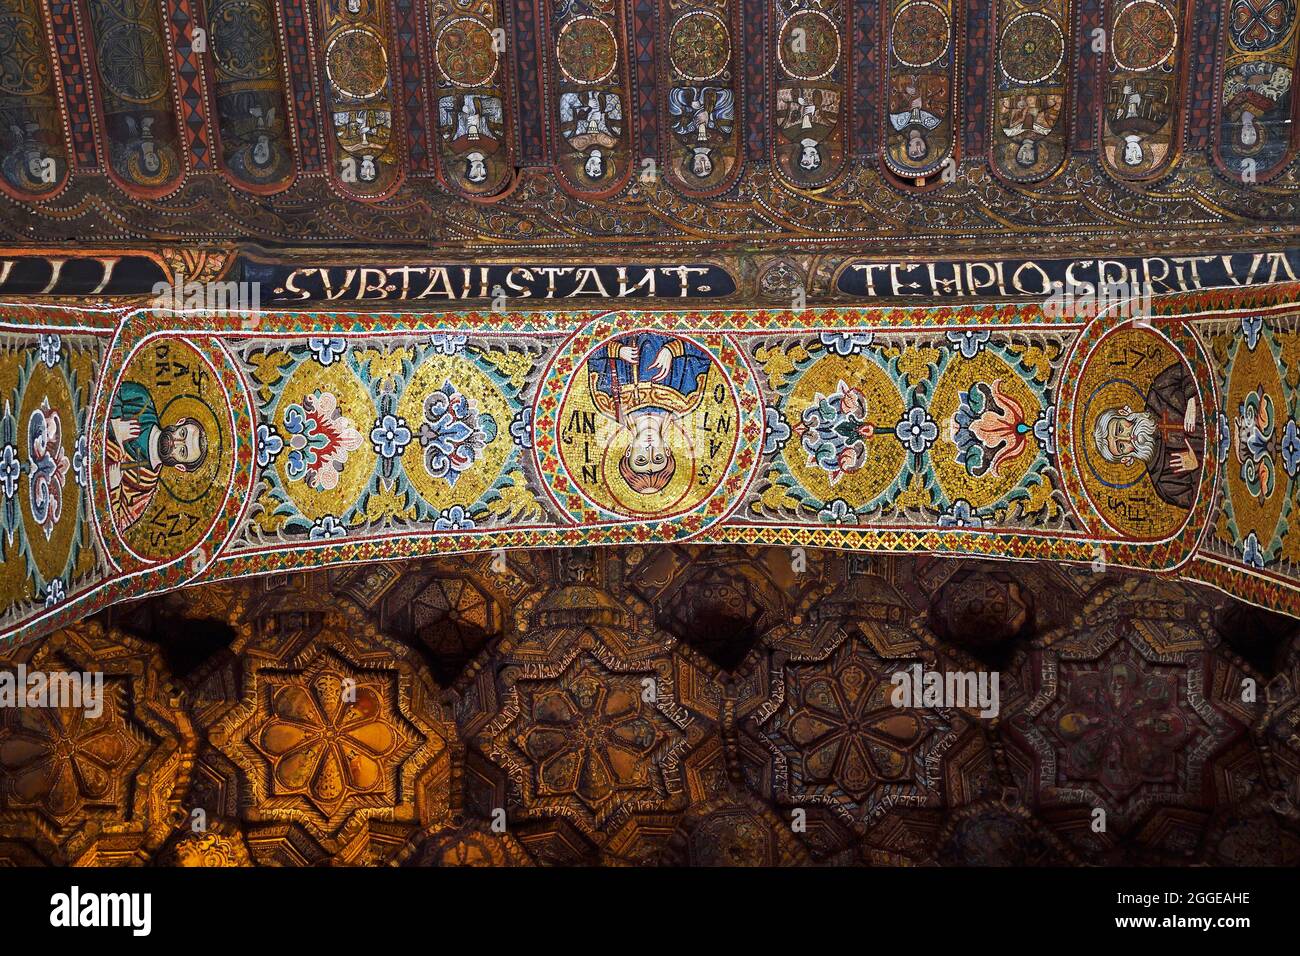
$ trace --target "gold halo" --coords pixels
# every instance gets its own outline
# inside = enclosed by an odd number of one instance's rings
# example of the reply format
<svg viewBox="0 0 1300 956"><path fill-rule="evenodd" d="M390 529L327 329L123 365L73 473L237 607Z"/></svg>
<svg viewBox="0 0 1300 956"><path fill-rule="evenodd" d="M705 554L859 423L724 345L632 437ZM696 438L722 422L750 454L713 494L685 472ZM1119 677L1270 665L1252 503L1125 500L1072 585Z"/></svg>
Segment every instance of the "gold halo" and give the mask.
<svg viewBox="0 0 1300 956"><path fill-rule="evenodd" d="M1083 426L1078 438L1085 466L1099 482L1118 491L1129 487L1141 480L1146 471L1146 465L1138 459L1127 465L1122 462L1107 462L1097 450L1093 435L1096 422L1104 411L1129 406L1134 412L1146 410L1146 393L1127 379L1112 379L1100 384L1085 402L1081 422Z"/></svg>
<svg viewBox="0 0 1300 956"><path fill-rule="evenodd" d="M604 487L613 502L612 510L633 516L653 516L689 509L695 505L686 504L696 472L693 448L686 432L677 419L671 418L664 430L676 432L681 441L668 441L668 447L672 450L676 463L674 472L665 488L651 495L642 495L629 488L617 466L630 444L633 430L621 425L614 437L606 444L603 459ZM617 492L620 488L633 497L631 503ZM650 506L639 506L636 502L637 497L650 502Z"/></svg>
<svg viewBox="0 0 1300 956"><path fill-rule="evenodd" d="M208 440L207 454L202 465L195 471L180 472L173 468L164 468L158 482L179 503L191 503L201 500L207 496L216 480L222 463L226 436L220 420L208 404L200 398L190 395L179 395L169 400L159 413L160 428L166 428L187 417L198 422Z"/></svg>

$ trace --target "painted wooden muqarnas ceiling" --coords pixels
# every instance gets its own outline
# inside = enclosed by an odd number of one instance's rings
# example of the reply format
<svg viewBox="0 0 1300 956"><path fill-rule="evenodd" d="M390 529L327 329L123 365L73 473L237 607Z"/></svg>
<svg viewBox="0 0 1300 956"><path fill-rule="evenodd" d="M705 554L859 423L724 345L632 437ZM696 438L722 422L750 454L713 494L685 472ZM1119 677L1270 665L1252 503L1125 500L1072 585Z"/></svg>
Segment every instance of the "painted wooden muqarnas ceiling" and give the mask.
<svg viewBox="0 0 1300 956"><path fill-rule="evenodd" d="M1191 243L1292 229L1297 219L1293 79L1297 56L1296 2L1280 0L308 0L0 0L0 230L21 241L202 240L550 243L600 237L616 242L885 238L924 246L936 235L972 247L1132 236L1139 229L1173 231Z"/></svg>

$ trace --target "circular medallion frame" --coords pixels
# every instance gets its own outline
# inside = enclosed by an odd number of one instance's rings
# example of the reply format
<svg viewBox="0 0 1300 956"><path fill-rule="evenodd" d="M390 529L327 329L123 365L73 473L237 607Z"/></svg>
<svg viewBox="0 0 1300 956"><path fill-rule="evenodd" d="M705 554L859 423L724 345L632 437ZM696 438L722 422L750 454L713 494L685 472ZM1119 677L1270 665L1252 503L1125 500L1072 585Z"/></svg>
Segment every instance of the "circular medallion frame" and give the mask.
<svg viewBox="0 0 1300 956"><path fill-rule="evenodd" d="M589 85L606 81L615 71L618 64L618 43L612 28L605 21L593 16L586 15L573 18L563 25L556 40L556 61L561 72L570 82ZM598 40L602 43L603 61L595 59L593 52L589 47ZM580 70L576 64L583 62L585 57L589 62L589 70Z"/></svg>
<svg viewBox="0 0 1300 956"><path fill-rule="evenodd" d="M727 69L731 59L731 33L726 23L715 12L704 10L691 10L673 24L669 37L669 58L673 68L684 79L694 82L708 81L719 76ZM701 39L718 39L717 45L706 47L706 52L700 55L697 51L679 49L690 37L684 38L688 31L696 32L705 31L710 35ZM699 62L683 64L688 56L696 56L704 65ZM722 55L715 55L718 49L722 50Z"/></svg>
<svg viewBox="0 0 1300 956"><path fill-rule="evenodd" d="M947 12L930 0L915 0L900 8L895 15L890 27L890 44L893 55L900 64L906 67L917 69L931 66L949 52L952 44L952 22ZM942 22L942 45L933 42L941 33L930 28ZM900 47L899 37L905 29L909 31L905 34L907 47ZM925 17L932 18L930 23L923 22Z"/></svg>
<svg viewBox="0 0 1300 956"><path fill-rule="evenodd" d="M500 69L500 56L492 48L492 29L478 17L460 16L449 20L442 25L434 39L434 58L438 69L449 82L457 86L467 88L480 88L490 83ZM474 62L474 54L482 51L482 46L475 49L446 50L449 34L459 24L467 24L459 29L468 44L474 43L469 38L471 31L487 37L487 50L491 58L491 67L485 71ZM457 59L465 64L462 69L448 69L448 63Z"/></svg>
<svg viewBox="0 0 1300 956"><path fill-rule="evenodd" d="M780 39L777 46L778 58L781 66L791 78L803 81L817 81L825 78L838 66L842 52L842 44L838 28L832 19L825 13L813 10L802 10L790 17L782 27ZM828 37L833 38L834 51L829 56L824 53L826 44L822 42L823 52L819 55L811 52L811 42L808 50L798 55L798 61L787 47L787 39L795 29L803 29L810 39L815 31L823 41Z"/></svg>
<svg viewBox="0 0 1300 956"><path fill-rule="evenodd" d="M1116 65L1125 70L1137 73L1145 73L1162 66L1173 56L1180 38L1177 21L1173 12L1158 0L1134 0L1118 12L1113 24L1111 39L1111 53ZM1153 44L1149 35L1149 28L1159 23L1168 29L1167 43ZM1130 34L1136 35L1137 28L1142 28L1145 41L1138 49L1128 44L1121 54L1121 42ZM1145 56L1141 58L1129 57L1133 53L1145 51ZM1142 22L1132 24L1135 19Z"/></svg>
<svg viewBox="0 0 1300 956"><path fill-rule="evenodd" d="M358 26L340 32L330 42L325 54L327 79L345 96L362 101L375 97L388 82L388 55L381 38L371 28ZM363 52L373 57L368 69L353 60ZM339 58L347 55L347 66L340 65ZM355 44L361 39L361 47Z"/></svg>
<svg viewBox="0 0 1300 956"><path fill-rule="evenodd" d="M761 405L754 373L741 348L723 333L693 330L678 332L598 321L575 334L553 359L533 404L534 457L548 498L578 525L602 531L609 541L633 541L645 524L673 528L670 538L687 539L722 521L739 504L759 462L763 435ZM640 439L634 417L648 395L612 388L615 383L630 387L631 363L612 361L613 349L633 345L654 350L634 360L646 372L653 357L671 353L671 373L661 378L638 374L639 387L654 395L644 414L665 414L659 425L674 463L655 488L636 488L633 437ZM651 407L666 400L669 409Z"/></svg>
<svg viewBox="0 0 1300 956"><path fill-rule="evenodd" d="M1064 61L1066 44L1058 24L1050 17L1040 12L1031 11L1018 14L1009 21L1002 34L999 68L1007 79L1019 84L1028 85L1046 81L1060 68ZM1046 23L1050 31L1048 35L1055 45L1055 61L1038 75L1016 75L1018 71L1013 71L1013 65L1030 66L1038 50L1025 50L1023 45L1012 43L1012 34L1019 23L1022 28L1042 28L1037 25ZM1039 66L1031 70L1031 74L1040 70ZM1009 56L1008 50L1017 51Z"/></svg>

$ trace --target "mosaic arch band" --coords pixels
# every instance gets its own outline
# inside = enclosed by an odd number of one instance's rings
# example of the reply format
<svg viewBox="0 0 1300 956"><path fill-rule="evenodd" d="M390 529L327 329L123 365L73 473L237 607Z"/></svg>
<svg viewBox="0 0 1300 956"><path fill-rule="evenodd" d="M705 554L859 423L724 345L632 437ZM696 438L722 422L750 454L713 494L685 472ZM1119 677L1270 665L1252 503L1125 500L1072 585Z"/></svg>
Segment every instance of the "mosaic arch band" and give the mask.
<svg viewBox="0 0 1300 956"><path fill-rule="evenodd" d="M814 546L1114 564L1205 581L1262 604L1300 613L1300 525L1291 514L1300 456L1293 364L1300 353L1300 316L1294 285L1164 296L1146 322L1049 318L1037 305L819 310L801 314L769 311L543 312L494 314L489 332L482 313L387 313L267 312L255 329L235 321L131 312L73 314L29 306L4 324L0 352L0 547L5 553L4 632L28 635L133 595L210 580L341 562L369 562L435 553L624 543L648 546L688 540L772 547Z"/></svg>

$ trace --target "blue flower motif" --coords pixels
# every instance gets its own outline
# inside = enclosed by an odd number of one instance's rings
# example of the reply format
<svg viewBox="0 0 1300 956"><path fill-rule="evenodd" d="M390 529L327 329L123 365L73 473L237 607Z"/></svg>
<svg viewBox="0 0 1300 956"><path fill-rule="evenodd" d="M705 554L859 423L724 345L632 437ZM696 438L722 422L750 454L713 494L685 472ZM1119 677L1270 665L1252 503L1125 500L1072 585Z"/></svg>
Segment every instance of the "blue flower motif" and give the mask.
<svg viewBox="0 0 1300 956"><path fill-rule="evenodd" d="M44 600L44 605L46 609L51 608L60 603L66 598L66 592L64 583L61 579L57 578L49 581Z"/></svg>
<svg viewBox="0 0 1300 956"><path fill-rule="evenodd" d="M475 523L468 515L465 508L460 505L454 505L448 509L444 510L434 522L433 529L439 531L458 530L467 530L475 528Z"/></svg>
<svg viewBox="0 0 1300 956"><path fill-rule="evenodd" d="M1265 567L1265 557L1256 533L1252 531L1248 535L1242 545L1243 558L1247 564L1261 570Z"/></svg>
<svg viewBox="0 0 1300 956"><path fill-rule="evenodd" d="M265 468L275 460L284 447L284 440L273 427L266 423L259 423L256 432L256 460L259 467Z"/></svg>
<svg viewBox="0 0 1300 956"><path fill-rule="evenodd" d="M1263 315L1249 315L1241 317L1241 327L1249 352L1255 349L1264 327L1265 321Z"/></svg>
<svg viewBox="0 0 1300 956"><path fill-rule="evenodd" d="M952 503L948 510L938 518L938 527L959 529L970 528L982 528L984 524L984 519L972 510L970 503L964 499L958 499Z"/></svg>
<svg viewBox="0 0 1300 956"><path fill-rule="evenodd" d="M468 336L462 333L435 333L430 335L430 342L435 352L445 355L453 355L463 350L467 342Z"/></svg>
<svg viewBox="0 0 1300 956"><path fill-rule="evenodd" d="M41 361L49 368L53 368L59 363L61 356L61 337L57 334L40 334L38 338L38 353Z"/></svg>
<svg viewBox="0 0 1300 956"><path fill-rule="evenodd" d="M1218 442L1218 460L1221 464L1227 459L1231 446L1231 432L1226 414L1221 413L1217 416L1218 422L1217 436Z"/></svg>
<svg viewBox="0 0 1300 956"><path fill-rule="evenodd" d="M845 525L854 525L858 523L858 516L855 510L843 499L834 499L819 510L818 517L823 523Z"/></svg>
<svg viewBox="0 0 1300 956"><path fill-rule="evenodd" d="M323 366L328 366L337 360L341 359L347 347L344 339L339 337L308 337L308 347L313 353L317 361Z"/></svg>
<svg viewBox="0 0 1300 956"><path fill-rule="evenodd" d="M952 331L947 332L947 339L955 350L959 351L964 359L973 359L991 339L991 330L984 330L974 330Z"/></svg>
<svg viewBox="0 0 1300 956"><path fill-rule="evenodd" d="M498 431L496 419L489 413L481 410L476 402L460 392L449 380L442 387L429 393L423 401L423 419L419 429L419 443L424 450L424 464L431 477L444 479L453 486L460 476L481 460L486 449L496 438Z"/></svg>
<svg viewBox="0 0 1300 956"><path fill-rule="evenodd" d="M526 449L532 448L532 437L533 415L531 406L524 406L513 416L509 431L514 443L520 447Z"/></svg>
<svg viewBox="0 0 1300 956"><path fill-rule="evenodd" d="M1289 477L1294 478L1298 469L1300 469L1300 430L1295 419L1289 419L1286 425L1280 448L1282 456L1284 468Z"/></svg>
<svg viewBox="0 0 1300 956"><path fill-rule="evenodd" d="M309 532L309 539L315 541L322 541L336 539L346 536L348 529L333 515L328 514L323 516L314 523Z"/></svg>
<svg viewBox="0 0 1300 956"><path fill-rule="evenodd" d="M791 435L791 428L785 420L779 408L775 406L766 406L765 411L764 434L762 454L771 454L781 450Z"/></svg>
<svg viewBox="0 0 1300 956"><path fill-rule="evenodd" d="M938 437L938 427L925 408L920 405L913 406L905 417L896 424L895 433L899 441L913 453L919 454L927 450Z"/></svg>
<svg viewBox="0 0 1300 956"><path fill-rule="evenodd" d="M78 486L87 487L89 483L89 467L88 436L84 434L79 434L76 439L74 445L73 466L74 476Z"/></svg>
<svg viewBox="0 0 1300 956"><path fill-rule="evenodd" d="M873 332L820 332L820 342L828 351L832 351L841 356L846 356L863 351L873 342Z"/></svg>
<svg viewBox="0 0 1300 956"><path fill-rule="evenodd" d="M412 439L412 433L404 419L391 414L386 414L376 422L370 433L370 439L377 454L386 460L390 460L399 456Z"/></svg>
<svg viewBox="0 0 1300 956"><path fill-rule="evenodd" d="M1055 429L1056 405L1050 405L1045 408L1033 427L1033 434L1048 454L1054 454L1056 450L1056 436Z"/></svg>
<svg viewBox="0 0 1300 956"><path fill-rule="evenodd" d="M12 499L15 495L21 472L21 466L17 454L15 446L7 443L0 452L0 487L6 499Z"/></svg>

